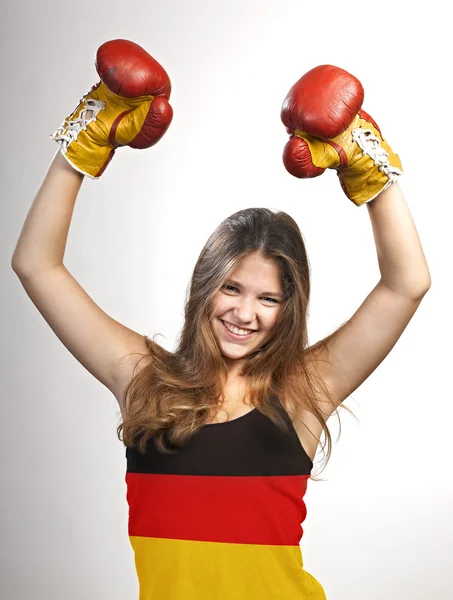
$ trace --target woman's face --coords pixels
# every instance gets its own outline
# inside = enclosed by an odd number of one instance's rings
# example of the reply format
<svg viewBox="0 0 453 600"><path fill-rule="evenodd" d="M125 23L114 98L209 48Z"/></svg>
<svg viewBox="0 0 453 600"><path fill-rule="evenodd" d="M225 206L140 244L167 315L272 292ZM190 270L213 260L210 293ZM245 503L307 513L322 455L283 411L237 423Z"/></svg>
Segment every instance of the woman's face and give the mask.
<svg viewBox="0 0 453 600"><path fill-rule="evenodd" d="M212 303L212 329L224 357L229 367L239 367L238 361L262 346L270 338L281 310L282 290L278 268L275 260L263 258L260 253L254 253L242 259L239 265L214 296ZM228 331L227 326L231 328L232 326L249 331Z"/></svg>

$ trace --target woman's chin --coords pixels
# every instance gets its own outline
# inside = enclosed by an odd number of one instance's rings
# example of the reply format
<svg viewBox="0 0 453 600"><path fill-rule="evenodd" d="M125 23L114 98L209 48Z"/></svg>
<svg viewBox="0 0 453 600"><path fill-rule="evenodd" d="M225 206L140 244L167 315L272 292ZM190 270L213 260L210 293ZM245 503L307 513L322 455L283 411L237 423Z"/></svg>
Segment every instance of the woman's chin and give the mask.
<svg viewBox="0 0 453 600"><path fill-rule="evenodd" d="M243 359L247 358L250 354L254 353L257 349L255 346L248 348L244 347L244 348L237 347L232 349L226 347L221 343L220 348L222 356L226 359L233 360Z"/></svg>
<svg viewBox="0 0 453 600"><path fill-rule="evenodd" d="M221 347L221 353L224 358L233 360L243 358L250 352L243 349L239 349L236 351L230 351L227 349Z"/></svg>

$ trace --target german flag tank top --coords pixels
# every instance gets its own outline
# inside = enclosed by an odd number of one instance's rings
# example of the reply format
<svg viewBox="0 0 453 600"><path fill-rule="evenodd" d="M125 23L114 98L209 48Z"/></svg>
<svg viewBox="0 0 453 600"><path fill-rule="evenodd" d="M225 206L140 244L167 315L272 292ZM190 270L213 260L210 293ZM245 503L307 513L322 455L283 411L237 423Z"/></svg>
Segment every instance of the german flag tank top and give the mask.
<svg viewBox="0 0 453 600"><path fill-rule="evenodd" d="M144 455L131 447L126 448L127 469L126 482L129 511L128 532L133 550L139 585L139 600L326 600L322 585L304 569L300 543L303 532L302 525L307 513L304 498L313 464L301 444L290 417L277 397L270 396L290 428L287 434L255 408L234 420L204 425L175 454L164 454L149 440Z"/></svg>

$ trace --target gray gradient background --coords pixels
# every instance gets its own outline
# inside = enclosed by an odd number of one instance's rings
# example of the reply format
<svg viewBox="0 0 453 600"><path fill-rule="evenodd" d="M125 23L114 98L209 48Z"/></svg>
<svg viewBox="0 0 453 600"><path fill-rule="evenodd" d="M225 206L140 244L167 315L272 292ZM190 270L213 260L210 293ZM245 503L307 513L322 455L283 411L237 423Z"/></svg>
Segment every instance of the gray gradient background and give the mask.
<svg viewBox="0 0 453 600"><path fill-rule="evenodd" d="M169 72L173 85L174 120L163 141L148 151L119 150L100 181L84 181L74 212L64 264L106 313L143 334L163 333L158 341L171 350L182 324L185 293L195 261L207 237L222 219L242 207L263 206L284 209L298 221L306 240L314 279L309 328L311 344L323 337L352 315L380 278L367 208L356 208L342 193L333 171L316 180L300 181L285 172L280 156L287 137L278 114L287 89L307 70L321 63L337 64L360 78L366 90L364 108L377 120L394 150L400 154L406 174L400 182L415 221L431 271L432 287L399 342L376 372L346 402L361 422L342 412L342 436L320 484L309 483L306 499L308 512L302 544L305 568L322 583L330 600L450 599L453 586L452 464L451 319L451 183L450 60L451 40L450 21L442 1L406 3L320 2L247 0L142 2L45 0L38 3L21 1L2 3L1 38L2 124L1 197L2 343L1 552L0 597L5 600L135 600L138 590L131 547L128 542L124 447L115 436L120 414L114 397L70 355L32 304L9 264L24 220L57 147L48 137L97 79L93 61L97 47L108 39L128 38L144 46ZM329 421L335 442L339 428L334 417Z"/></svg>

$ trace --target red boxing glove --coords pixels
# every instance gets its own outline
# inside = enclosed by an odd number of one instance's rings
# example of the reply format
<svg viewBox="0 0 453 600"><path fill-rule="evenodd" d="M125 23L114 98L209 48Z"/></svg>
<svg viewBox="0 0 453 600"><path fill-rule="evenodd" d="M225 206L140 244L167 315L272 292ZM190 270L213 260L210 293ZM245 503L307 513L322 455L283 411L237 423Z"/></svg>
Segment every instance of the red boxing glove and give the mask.
<svg viewBox="0 0 453 600"><path fill-rule="evenodd" d="M168 102L171 92L171 83L168 75L162 66L140 46L131 41L118 39L107 42L98 48L95 66L100 78L110 91L124 98L137 98L151 95L155 99L149 104L149 109L138 133L127 145L133 148L143 149L150 147L160 140L170 125L173 114L172 109ZM129 119L132 125L134 114ZM128 115L123 115L122 119L127 119ZM128 114L132 113L131 109Z"/></svg>
<svg viewBox="0 0 453 600"><path fill-rule="evenodd" d="M295 176L301 178L317 177L328 168L336 169L343 190L350 200L358 206L373 199L402 173L400 160L383 138L380 129L372 118L361 109L364 96L364 90L359 80L344 70L331 65L321 65L306 73L290 90L283 104L281 117L291 137L284 150L283 159L286 169Z"/></svg>
<svg viewBox="0 0 453 600"><path fill-rule="evenodd" d="M97 51L95 65L101 81L92 88L89 93L82 98L74 112L69 116L51 137L59 143L61 151L70 164L77 170L95 179L100 177L114 155L116 148L126 145L139 149L151 147L161 139L171 123L173 112L168 100L171 92L171 85L169 77L161 65L139 45L127 40L118 39L104 43Z"/></svg>

